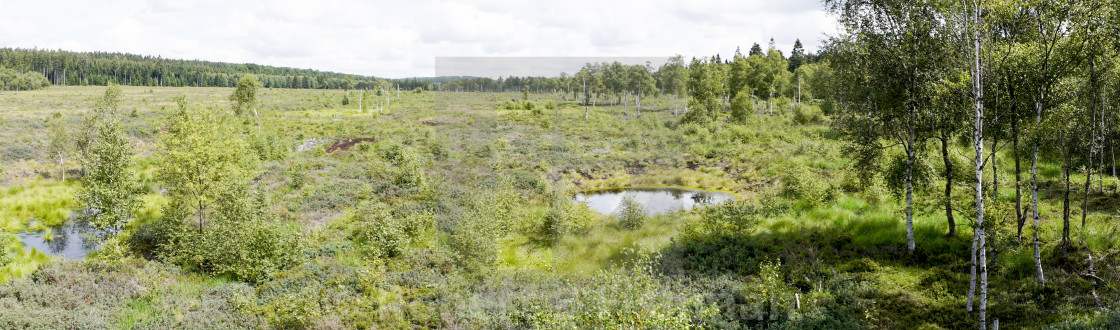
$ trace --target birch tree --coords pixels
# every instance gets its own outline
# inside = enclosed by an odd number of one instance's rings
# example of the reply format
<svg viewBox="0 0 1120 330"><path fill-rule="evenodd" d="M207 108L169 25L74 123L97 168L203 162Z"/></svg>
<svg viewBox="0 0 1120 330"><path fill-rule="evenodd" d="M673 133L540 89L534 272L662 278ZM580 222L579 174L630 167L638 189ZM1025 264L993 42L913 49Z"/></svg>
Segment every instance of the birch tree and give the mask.
<svg viewBox="0 0 1120 330"><path fill-rule="evenodd" d="M915 250L913 193L914 171L920 147L929 134L929 105L934 93L933 88L946 67L943 57L928 55L938 53L945 48L945 42L941 36L948 33L945 19L934 1L909 1L895 0L881 1L827 0L825 5L840 18L842 33L829 42L830 51L835 52L835 77L847 88L839 89L836 98L850 111L845 115L874 124L879 129L855 129L854 124L848 132L849 138L860 143L878 144L881 139L890 142L884 147L900 147L905 155L904 189L905 193L907 249L911 254ZM874 137L859 136L869 134Z"/></svg>

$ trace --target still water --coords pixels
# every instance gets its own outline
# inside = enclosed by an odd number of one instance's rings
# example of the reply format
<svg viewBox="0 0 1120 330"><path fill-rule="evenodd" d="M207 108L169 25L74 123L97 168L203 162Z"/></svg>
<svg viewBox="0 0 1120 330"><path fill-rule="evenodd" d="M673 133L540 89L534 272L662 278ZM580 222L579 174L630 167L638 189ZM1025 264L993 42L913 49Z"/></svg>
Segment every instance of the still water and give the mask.
<svg viewBox="0 0 1120 330"><path fill-rule="evenodd" d="M67 224L51 229L50 240L46 239L47 234L42 232L26 232L19 234L20 240L24 245L25 249L29 251L35 250L51 256L60 256L67 259L82 259L99 246L93 236L96 231L85 223L72 219Z"/></svg>
<svg viewBox="0 0 1120 330"><path fill-rule="evenodd" d="M650 215L662 214L681 209L688 210L698 205L712 205L735 199L734 195L727 193L675 187L657 187L655 188L634 188L601 190L575 195L576 202L586 202L591 209L603 214L613 214L617 212L623 198L629 196L644 207Z"/></svg>

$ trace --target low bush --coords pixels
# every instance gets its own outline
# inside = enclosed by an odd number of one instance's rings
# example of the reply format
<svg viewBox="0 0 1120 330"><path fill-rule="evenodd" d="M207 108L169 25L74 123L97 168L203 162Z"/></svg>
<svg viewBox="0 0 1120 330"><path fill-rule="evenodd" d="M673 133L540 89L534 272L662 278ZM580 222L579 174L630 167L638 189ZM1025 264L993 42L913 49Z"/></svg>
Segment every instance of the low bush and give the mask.
<svg viewBox="0 0 1120 330"><path fill-rule="evenodd" d="M369 253L377 257L396 257L406 249L413 238L406 231L404 220L394 216L388 206L382 203L364 202L353 211L349 212L348 219L352 226L349 237L368 249Z"/></svg>
<svg viewBox="0 0 1120 330"><path fill-rule="evenodd" d="M803 105L799 106L795 106L793 113L793 121L798 124L802 125L813 124L824 124L826 119L823 112L818 107L810 105Z"/></svg>
<svg viewBox="0 0 1120 330"><path fill-rule="evenodd" d="M801 200L812 206L820 206L834 201L838 194L838 189L827 180L811 170L807 166L796 164L781 175L782 189L782 194L788 198Z"/></svg>
<svg viewBox="0 0 1120 330"><path fill-rule="evenodd" d="M16 146L11 146L0 149L0 159L12 161L36 159L36 151L31 146L25 145L14 145Z"/></svg>
<svg viewBox="0 0 1120 330"><path fill-rule="evenodd" d="M641 228L648 219L648 212L645 207L634 199L634 197L627 195L622 200L619 206L617 215L620 226L623 228L632 230Z"/></svg>

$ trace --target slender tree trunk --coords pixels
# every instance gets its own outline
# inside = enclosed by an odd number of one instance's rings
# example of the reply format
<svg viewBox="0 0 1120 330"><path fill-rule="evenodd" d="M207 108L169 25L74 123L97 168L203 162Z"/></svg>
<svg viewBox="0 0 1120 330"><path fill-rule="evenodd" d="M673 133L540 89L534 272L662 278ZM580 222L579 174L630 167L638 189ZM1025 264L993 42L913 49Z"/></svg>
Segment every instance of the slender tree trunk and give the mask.
<svg viewBox="0 0 1120 330"><path fill-rule="evenodd" d="M980 237L978 227L974 226L973 229L973 235L970 252L970 275L969 288L967 300L966 310L970 312L973 311L974 302L977 280L977 271L978 257L977 253Z"/></svg>
<svg viewBox="0 0 1120 330"><path fill-rule="evenodd" d="M1033 249L1038 282L1042 284L1046 283L1041 261L1039 235L1040 219L1038 205L1038 193L1037 168L1040 138L1035 135L1033 143L1033 149L1031 169L1032 199L1032 206L1034 231L1033 236ZM1036 129L1041 125L1042 107L1041 99L1035 101L1036 113Z"/></svg>
<svg viewBox="0 0 1120 330"><path fill-rule="evenodd" d="M952 200L953 169L951 159L949 158L948 147L948 137L942 136L940 139L942 156L945 168L945 177L946 181L945 186L945 209L948 227L949 225L947 237L956 237L956 224L953 213Z"/></svg>
<svg viewBox="0 0 1120 330"><path fill-rule="evenodd" d="M254 105L253 107L254 115L256 119L258 126L258 134L262 133L261 132L261 122L257 110Z"/></svg>
<svg viewBox="0 0 1120 330"><path fill-rule="evenodd" d="M773 113L773 89L772 85L769 94L768 105L768 109L769 113L771 116Z"/></svg>
<svg viewBox="0 0 1120 330"><path fill-rule="evenodd" d="M1012 123L1013 153L1015 165L1015 203L1017 226L1017 237L1021 242L1022 236L1022 232L1026 217L1022 210L1021 177L1021 167L1019 149L1019 141L1018 118L1013 118ZM1012 103L1012 113L1015 114L1014 103Z"/></svg>
<svg viewBox="0 0 1120 330"><path fill-rule="evenodd" d="M1065 186L1063 194L1063 219L1062 242L1063 248L1069 244L1070 228L1070 166L1071 149L1072 147L1067 145L1066 149L1063 153L1063 174Z"/></svg>
<svg viewBox="0 0 1120 330"><path fill-rule="evenodd" d="M994 204L998 198L998 182L999 184L998 175L998 168L996 158L997 156L998 138L993 136L992 141L992 149L988 160L991 164L992 174L993 174L992 189L990 197ZM994 120L998 122L999 120L998 115Z"/></svg>
<svg viewBox="0 0 1120 330"><path fill-rule="evenodd" d="M197 208L199 209L198 222L199 233L202 234L203 232L203 225L204 209L203 202L201 198L199 198L198 203L199 207Z"/></svg>
<svg viewBox="0 0 1120 330"><path fill-rule="evenodd" d="M915 243L913 227L913 206L912 183L912 176L915 153L914 148L915 132L912 126L909 131L908 143L906 147L907 159L907 164L905 185L906 201L906 219L907 241L907 246L908 252L912 254L915 249Z"/></svg>
<svg viewBox="0 0 1120 330"><path fill-rule="evenodd" d="M59 163L62 181L65 182L66 180L66 170L64 164L64 157L63 155L60 151L58 154L59 159Z"/></svg>
<svg viewBox="0 0 1120 330"><path fill-rule="evenodd" d="M588 105L590 97L590 95L587 91L586 86L586 80L584 77L583 81L583 85L584 93L585 98L583 104L585 108L585 120L589 118L589 112Z"/></svg>
<svg viewBox="0 0 1120 330"><path fill-rule="evenodd" d="M1086 172L1086 176L1083 188L1082 212L1081 219L1081 227L1083 231L1085 227L1087 214L1089 212L1088 208L1089 192L1091 187L1090 183L1092 183L1090 179L1092 172L1091 168L1087 168ZM1090 151L1090 160L1093 154Z"/></svg>
<svg viewBox="0 0 1120 330"><path fill-rule="evenodd" d="M973 234L978 236L978 250L980 273L980 293L979 322L981 329L987 328L986 317L988 286L988 275L986 249L986 235L983 192L983 168L984 164L983 155L983 121L984 115L982 82L981 45L979 25L980 3L976 0L973 15L973 43L974 47L973 70L974 109L974 133L975 169L976 229Z"/></svg>

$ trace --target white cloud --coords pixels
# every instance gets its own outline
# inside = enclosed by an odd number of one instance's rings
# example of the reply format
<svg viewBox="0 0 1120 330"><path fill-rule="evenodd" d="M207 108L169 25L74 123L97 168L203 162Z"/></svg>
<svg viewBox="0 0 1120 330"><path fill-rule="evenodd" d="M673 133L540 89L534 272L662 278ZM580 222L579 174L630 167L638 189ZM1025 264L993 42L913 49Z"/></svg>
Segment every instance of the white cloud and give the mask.
<svg viewBox="0 0 1120 330"><path fill-rule="evenodd" d="M61 48L70 50L128 52L174 58L256 63L389 77L432 76L435 57L462 56L666 56L677 54L688 56L730 55L736 47L748 48L754 41L764 45L772 37L786 54L799 37L809 50L815 50L824 34L835 32L835 25L816 0L753 1L635 1L574 0L545 2L484 0L466 1L435 0L429 1L288 0L261 2L229 0L136 0L105 2L73 2L53 0L15 2L0 0L0 47Z"/></svg>

